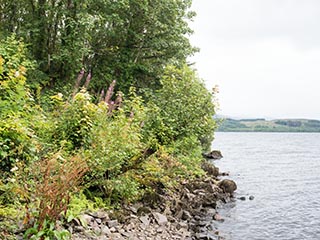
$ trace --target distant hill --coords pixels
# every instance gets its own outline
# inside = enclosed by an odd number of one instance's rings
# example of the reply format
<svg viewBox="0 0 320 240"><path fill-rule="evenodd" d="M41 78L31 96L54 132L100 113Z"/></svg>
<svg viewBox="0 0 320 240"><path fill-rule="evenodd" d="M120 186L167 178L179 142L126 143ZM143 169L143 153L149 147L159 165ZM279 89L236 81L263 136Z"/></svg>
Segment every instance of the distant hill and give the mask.
<svg viewBox="0 0 320 240"><path fill-rule="evenodd" d="M300 119L289 119L267 120L262 118L250 119L240 119L238 120L230 118L224 119L218 119L219 125L218 132L320 132L320 120Z"/></svg>

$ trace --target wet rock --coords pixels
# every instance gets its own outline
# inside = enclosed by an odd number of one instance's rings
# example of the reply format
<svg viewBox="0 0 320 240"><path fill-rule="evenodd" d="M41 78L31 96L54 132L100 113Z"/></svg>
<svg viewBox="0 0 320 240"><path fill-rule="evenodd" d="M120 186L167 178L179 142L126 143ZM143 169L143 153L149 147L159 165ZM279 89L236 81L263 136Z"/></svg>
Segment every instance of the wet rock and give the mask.
<svg viewBox="0 0 320 240"><path fill-rule="evenodd" d="M203 155L205 158L217 160L223 158L221 151L217 150L214 150L209 153L204 153Z"/></svg>
<svg viewBox="0 0 320 240"><path fill-rule="evenodd" d="M246 197L244 196L240 197L237 199L244 201L246 200Z"/></svg>
<svg viewBox="0 0 320 240"><path fill-rule="evenodd" d="M237 187L236 183L232 180L226 179L223 180L218 183L218 186L226 193L232 194L237 188Z"/></svg>

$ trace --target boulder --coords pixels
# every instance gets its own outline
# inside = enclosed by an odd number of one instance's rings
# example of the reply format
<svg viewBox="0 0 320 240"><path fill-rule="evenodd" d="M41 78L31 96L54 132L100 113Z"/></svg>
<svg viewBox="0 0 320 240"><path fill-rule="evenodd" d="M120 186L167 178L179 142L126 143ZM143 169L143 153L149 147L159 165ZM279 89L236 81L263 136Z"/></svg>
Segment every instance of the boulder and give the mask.
<svg viewBox="0 0 320 240"><path fill-rule="evenodd" d="M217 160L223 158L221 151L217 150L213 150L209 153L204 153L203 155L205 158Z"/></svg>
<svg viewBox="0 0 320 240"><path fill-rule="evenodd" d="M212 163L205 161L203 161L201 165L201 167L208 175L216 177L219 175L219 168L214 166Z"/></svg>
<svg viewBox="0 0 320 240"><path fill-rule="evenodd" d="M233 180L225 179L223 180L219 182L218 181L218 186L226 193L233 194L233 192L237 189L237 185L236 184Z"/></svg>

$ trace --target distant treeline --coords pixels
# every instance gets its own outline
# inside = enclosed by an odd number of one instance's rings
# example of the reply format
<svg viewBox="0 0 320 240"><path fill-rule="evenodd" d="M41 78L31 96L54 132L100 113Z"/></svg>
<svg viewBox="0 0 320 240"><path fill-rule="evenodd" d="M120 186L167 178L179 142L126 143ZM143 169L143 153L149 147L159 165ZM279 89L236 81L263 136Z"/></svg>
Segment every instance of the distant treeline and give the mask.
<svg viewBox="0 0 320 240"><path fill-rule="evenodd" d="M239 120L228 118L224 119L221 119L220 124L218 131L223 132L320 132L320 120L298 119L289 119L267 120L262 118L248 119L241 119Z"/></svg>

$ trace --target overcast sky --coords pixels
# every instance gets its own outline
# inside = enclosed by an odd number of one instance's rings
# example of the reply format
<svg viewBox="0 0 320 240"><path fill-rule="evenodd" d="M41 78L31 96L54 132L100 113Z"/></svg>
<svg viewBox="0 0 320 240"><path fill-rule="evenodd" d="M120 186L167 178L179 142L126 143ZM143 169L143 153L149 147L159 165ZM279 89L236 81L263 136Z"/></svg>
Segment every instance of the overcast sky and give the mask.
<svg viewBox="0 0 320 240"><path fill-rule="evenodd" d="M195 32L191 39L192 44L202 49L190 60L195 62L200 76L204 79L208 88L218 85L220 92L218 96L220 104L219 114L235 117L297 118L305 118L320 119L320 0L315 0L193 0L193 8L197 13L195 20L191 25Z"/></svg>

